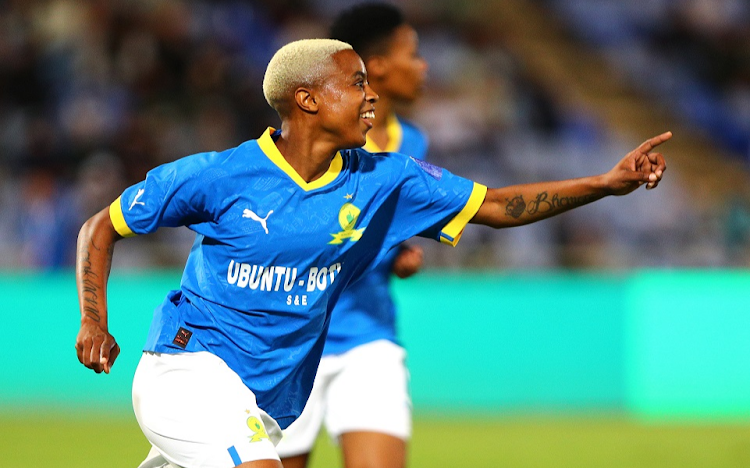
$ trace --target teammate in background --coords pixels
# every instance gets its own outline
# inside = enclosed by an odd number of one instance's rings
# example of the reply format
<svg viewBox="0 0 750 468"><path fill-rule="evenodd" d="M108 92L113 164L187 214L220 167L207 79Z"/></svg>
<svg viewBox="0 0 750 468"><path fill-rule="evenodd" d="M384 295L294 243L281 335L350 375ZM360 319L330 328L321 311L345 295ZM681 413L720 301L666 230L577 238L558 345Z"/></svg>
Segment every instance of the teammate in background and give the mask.
<svg viewBox="0 0 750 468"><path fill-rule="evenodd" d="M343 292L334 308L323 354L310 398L300 418L284 431L284 436L277 449L285 468L305 468L324 420L329 434L341 447L345 466L395 468L404 466L406 461L406 445L411 433L411 404L408 388L408 372L405 365L405 351L397 341L395 307L389 288L391 272L402 278L415 274L422 264L422 248L403 244L391 252L373 271ZM358 5L344 11L335 19L331 28L331 38L349 43L364 61L371 87L379 96L376 114L364 148L371 153L396 152L423 159L427 150L427 137L417 127L396 115L395 104L410 104L419 97L426 77L427 64L419 54L417 33L404 19L399 9L385 2Z"/></svg>
<svg viewBox="0 0 750 468"><path fill-rule="evenodd" d="M625 195L645 184L656 188L666 167L663 156L651 150L671 137L670 132L650 139L619 161L609 172L597 176L492 189L402 154L374 155L360 149L372 124L377 96L369 87L365 65L348 44L332 40L308 40L291 43L279 50L268 65L263 86L265 97L281 118L281 131L267 130L261 137L225 151L196 154L151 170L145 180L125 190L119 198L84 224L79 235L76 272L81 320L76 346L79 362L97 372L109 372L121 350L108 330L106 288L115 242L124 237L153 232L162 226L187 226L197 233L179 290L170 292L156 311L133 384L134 411L142 431L165 463L188 468L282 468L274 446L282 431L298 417L310 393L322 351L333 305L348 284L363 276L395 246L417 234L455 246L468 222L499 228L518 226L541 220L610 195Z"/></svg>

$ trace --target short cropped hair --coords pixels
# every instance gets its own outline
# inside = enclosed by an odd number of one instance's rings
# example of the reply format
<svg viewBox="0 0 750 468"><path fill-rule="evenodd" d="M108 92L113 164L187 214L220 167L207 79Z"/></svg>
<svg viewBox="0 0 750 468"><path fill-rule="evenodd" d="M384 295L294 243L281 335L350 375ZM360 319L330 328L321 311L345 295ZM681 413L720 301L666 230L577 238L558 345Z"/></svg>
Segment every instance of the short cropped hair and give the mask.
<svg viewBox="0 0 750 468"><path fill-rule="evenodd" d="M289 96L290 92L300 86L312 86L320 83L324 76L325 71L335 53L345 50L351 50L352 46L341 41L330 39L306 39L289 43L277 51L267 66L263 82L263 92L268 104L278 112L281 113L280 107Z"/></svg>
<svg viewBox="0 0 750 468"><path fill-rule="evenodd" d="M388 3L376 2L356 5L341 12L334 21L330 30L330 37L350 44L359 55L365 60L374 55L386 53L389 40L396 28L406 23L404 17L400 9Z"/></svg>

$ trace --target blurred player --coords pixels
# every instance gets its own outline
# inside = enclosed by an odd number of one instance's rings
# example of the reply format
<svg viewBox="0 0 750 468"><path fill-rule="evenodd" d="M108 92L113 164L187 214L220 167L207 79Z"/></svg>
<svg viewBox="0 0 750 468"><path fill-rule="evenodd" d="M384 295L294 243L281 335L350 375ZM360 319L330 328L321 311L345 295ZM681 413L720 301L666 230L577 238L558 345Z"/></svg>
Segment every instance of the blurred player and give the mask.
<svg viewBox="0 0 750 468"><path fill-rule="evenodd" d="M124 237L153 232L162 226L187 226L197 233L178 291L172 291L157 309L133 383L134 415L155 452L143 465L152 466L159 461L187 468L281 468L275 446L283 430L299 416L310 393L322 351L333 305L348 284L368 273L394 247L415 234L456 245L468 221L499 228L529 224L607 196L627 194L644 184L655 188L666 168L662 155L650 151L671 137L669 133L650 139L624 157L612 170L600 176L491 189L416 159L398 154L374 155L360 149L372 124L377 95L370 89L364 63L348 44L331 40L308 40L291 43L279 50L269 64L263 86L265 97L281 118L281 131L267 130L261 137L225 151L196 154L151 170L145 180L125 190L119 198L84 224L79 235L76 274L82 322L75 345L79 362L97 372L109 372L121 350L108 330L106 288L115 242Z"/></svg>
<svg viewBox="0 0 750 468"><path fill-rule="evenodd" d="M334 308L323 354L310 398L300 418L287 429L277 449L285 468L302 468L307 466L309 456L324 420L330 436L341 445L345 466L400 467L406 464L406 443L411 433L411 403L408 390L408 372L405 366L405 351L397 342L395 308L389 289L391 273L404 278L416 272L422 265L422 248L403 244L391 252L372 272L345 290ZM365 62L371 88L379 95L376 114L364 148L372 153L397 152L424 160L428 140L421 130L395 114L395 104L410 104L419 97L426 77L427 64L419 54L417 33L404 19L399 9L387 3L371 3L356 6L343 12L335 19L331 28L331 37L350 44Z"/></svg>

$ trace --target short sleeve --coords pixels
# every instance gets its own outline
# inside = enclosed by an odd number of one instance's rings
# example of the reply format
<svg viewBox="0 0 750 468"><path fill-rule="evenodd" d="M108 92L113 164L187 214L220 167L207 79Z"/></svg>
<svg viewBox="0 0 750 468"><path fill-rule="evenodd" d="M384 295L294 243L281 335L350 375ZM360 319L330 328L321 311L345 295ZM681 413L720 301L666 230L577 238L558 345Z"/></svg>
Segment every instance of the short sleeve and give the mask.
<svg viewBox="0 0 750 468"><path fill-rule="evenodd" d="M398 205L393 215L391 235L396 236L400 233L428 237L453 246L457 245L465 227L477 212L484 200L487 190L485 186L453 174L447 170L418 159L410 157L406 161L403 180L399 193Z"/></svg>
<svg viewBox="0 0 750 468"><path fill-rule="evenodd" d="M160 227L172 227L190 225L205 221L211 217L212 185L207 178L211 172L209 163L214 153L203 153L160 166L150 171L144 180L128 188L110 205L109 214L114 227L120 236L127 237L154 232Z"/></svg>

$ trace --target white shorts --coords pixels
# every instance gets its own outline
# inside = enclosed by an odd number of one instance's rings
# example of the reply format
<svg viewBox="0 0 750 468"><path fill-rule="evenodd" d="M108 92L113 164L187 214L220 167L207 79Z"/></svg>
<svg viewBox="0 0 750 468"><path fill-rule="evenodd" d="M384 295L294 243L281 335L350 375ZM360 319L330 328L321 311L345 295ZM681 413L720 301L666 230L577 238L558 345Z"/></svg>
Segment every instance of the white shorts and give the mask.
<svg viewBox="0 0 750 468"><path fill-rule="evenodd" d="M282 435L277 423L257 406L255 396L234 372L219 357L207 352L168 354L144 352L135 373L133 384L133 405L137 420L144 434L154 448L141 466L160 466L158 454L173 467L230 468L244 462L265 459L279 459L274 446Z"/></svg>
<svg viewBox="0 0 750 468"><path fill-rule="evenodd" d="M405 365L405 349L387 340L380 340L359 346L341 355L326 356L321 360L311 395L301 416L285 430L283 439L276 447L279 455L284 458L311 452L323 421L331 438L336 441L342 433L357 431L378 432L408 440L411 434L411 402L408 390L408 372Z"/></svg>

